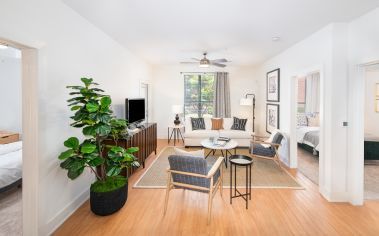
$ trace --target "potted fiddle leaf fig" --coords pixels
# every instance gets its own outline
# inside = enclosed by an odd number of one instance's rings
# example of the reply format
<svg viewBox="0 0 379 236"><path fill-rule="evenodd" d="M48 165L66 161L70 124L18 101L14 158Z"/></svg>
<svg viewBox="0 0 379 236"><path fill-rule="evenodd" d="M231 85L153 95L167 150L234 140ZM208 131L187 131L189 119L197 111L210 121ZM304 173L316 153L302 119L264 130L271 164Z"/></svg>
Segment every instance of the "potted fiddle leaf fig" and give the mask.
<svg viewBox="0 0 379 236"><path fill-rule="evenodd" d="M70 137L63 144L68 149L60 154L58 158L62 161L60 167L67 170L67 176L73 180L80 176L86 168L90 169L92 173L96 176L96 181L91 185L90 192L90 200L91 210L98 215L109 215L121 209L127 200L128 190L128 183L127 178L121 175L122 170L132 167L138 167L139 163L133 153L138 152L138 147L124 148L117 145L117 139L127 136L127 120L114 118L111 108L111 97L103 94L104 91L96 87L98 84L93 82L92 78L80 78L84 85L80 86L66 86L73 91L69 94L74 97L67 100L69 108L76 113L70 118L74 121L70 126L81 129L84 137L81 142L78 137ZM106 145L104 141L109 139L113 139L116 145L110 145Z"/></svg>

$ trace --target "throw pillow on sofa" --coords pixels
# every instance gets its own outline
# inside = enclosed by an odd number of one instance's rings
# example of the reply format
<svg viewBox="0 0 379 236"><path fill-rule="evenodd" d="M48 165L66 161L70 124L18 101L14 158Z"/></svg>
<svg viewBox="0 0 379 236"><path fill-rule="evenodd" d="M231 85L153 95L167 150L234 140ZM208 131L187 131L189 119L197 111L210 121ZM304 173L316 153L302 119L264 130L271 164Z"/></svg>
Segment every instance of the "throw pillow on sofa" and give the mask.
<svg viewBox="0 0 379 236"><path fill-rule="evenodd" d="M232 124L231 130L241 130L245 131L245 127L247 122L247 119L240 119L236 117L233 117L233 126Z"/></svg>
<svg viewBox="0 0 379 236"><path fill-rule="evenodd" d="M192 130L205 130L205 125L204 118L192 118L191 116L191 120Z"/></svg>
<svg viewBox="0 0 379 236"><path fill-rule="evenodd" d="M204 153L204 149L193 151L186 151L178 148L174 148L175 154L175 155L182 156L190 156L200 158L204 158L205 154Z"/></svg>
<svg viewBox="0 0 379 236"><path fill-rule="evenodd" d="M211 118L212 126L212 130L218 130L223 129L223 118Z"/></svg>

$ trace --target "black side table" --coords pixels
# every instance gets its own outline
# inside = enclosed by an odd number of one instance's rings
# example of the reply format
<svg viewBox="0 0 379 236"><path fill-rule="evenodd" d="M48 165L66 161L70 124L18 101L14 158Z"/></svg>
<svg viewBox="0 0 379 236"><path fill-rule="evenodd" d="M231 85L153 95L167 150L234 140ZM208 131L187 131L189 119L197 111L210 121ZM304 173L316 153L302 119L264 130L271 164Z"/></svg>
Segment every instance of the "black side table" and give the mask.
<svg viewBox="0 0 379 236"><path fill-rule="evenodd" d="M179 140L180 136L184 144L184 140L181 132L182 131L180 130L185 128L185 126L181 124L177 125L169 125L168 128L168 142L169 144L171 140L173 135L174 135L174 145L175 147L177 141L179 144ZM170 133L170 129L172 129L171 136Z"/></svg>
<svg viewBox="0 0 379 236"><path fill-rule="evenodd" d="M229 161L231 166L230 171L230 204L232 204L232 199L238 197L242 197L246 202L246 209L248 209L248 200L251 200L251 168L253 163L253 159L250 157L243 155L233 155L229 157ZM246 192L245 194L241 194L237 188L237 180L236 176L237 170L236 166L245 166L246 168ZM232 190L233 186L233 170L233 164L234 166L234 195Z"/></svg>

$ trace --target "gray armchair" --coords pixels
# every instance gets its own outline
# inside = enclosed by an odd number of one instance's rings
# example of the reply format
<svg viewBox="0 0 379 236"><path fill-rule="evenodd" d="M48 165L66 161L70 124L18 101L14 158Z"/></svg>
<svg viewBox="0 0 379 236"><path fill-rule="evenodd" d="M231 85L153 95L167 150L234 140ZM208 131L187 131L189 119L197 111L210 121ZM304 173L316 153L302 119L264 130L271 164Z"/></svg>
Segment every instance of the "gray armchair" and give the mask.
<svg viewBox="0 0 379 236"><path fill-rule="evenodd" d="M279 158L278 150L281 145L281 142L284 137L283 134L278 131L278 132L273 133L271 138L272 142L267 142L262 140L267 138L268 137L256 136L258 135L253 135L253 139L251 142L250 148L250 152L252 156L260 158L271 159L273 160L282 168L280 159ZM263 144L269 145L266 147Z"/></svg>
<svg viewBox="0 0 379 236"><path fill-rule="evenodd" d="M172 155L168 157L169 161L170 167L167 171L168 173L168 177L166 193L164 210L164 214L166 213L170 190L174 188L188 189L207 193L209 194L208 201L208 223L210 222L212 205L212 200L219 187L221 196L222 196L222 164L224 157L219 157L215 163L210 166L204 158L200 158L188 156L182 156Z"/></svg>

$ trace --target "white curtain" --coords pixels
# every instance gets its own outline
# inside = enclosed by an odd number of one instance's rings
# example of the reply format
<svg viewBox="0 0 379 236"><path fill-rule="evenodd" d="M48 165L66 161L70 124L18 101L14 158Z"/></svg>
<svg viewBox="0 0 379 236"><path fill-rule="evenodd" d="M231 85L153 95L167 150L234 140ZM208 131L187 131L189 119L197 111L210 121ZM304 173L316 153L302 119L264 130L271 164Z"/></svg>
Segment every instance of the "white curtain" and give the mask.
<svg viewBox="0 0 379 236"><path fill-rule="evenodd" d="M320 107L320 76L319 72L306 76L306 102L305 109L306 113L312 113L310 114L319 113Z"/></svg>
<svg viewBox="0 0 379 236"><path fill-rule="evenodd" d="M227 72L216 72L215 74L214 89L214 109L213 116L215 117L222 118L226 118L231 117L230 98L229 77Z"/></svg>

